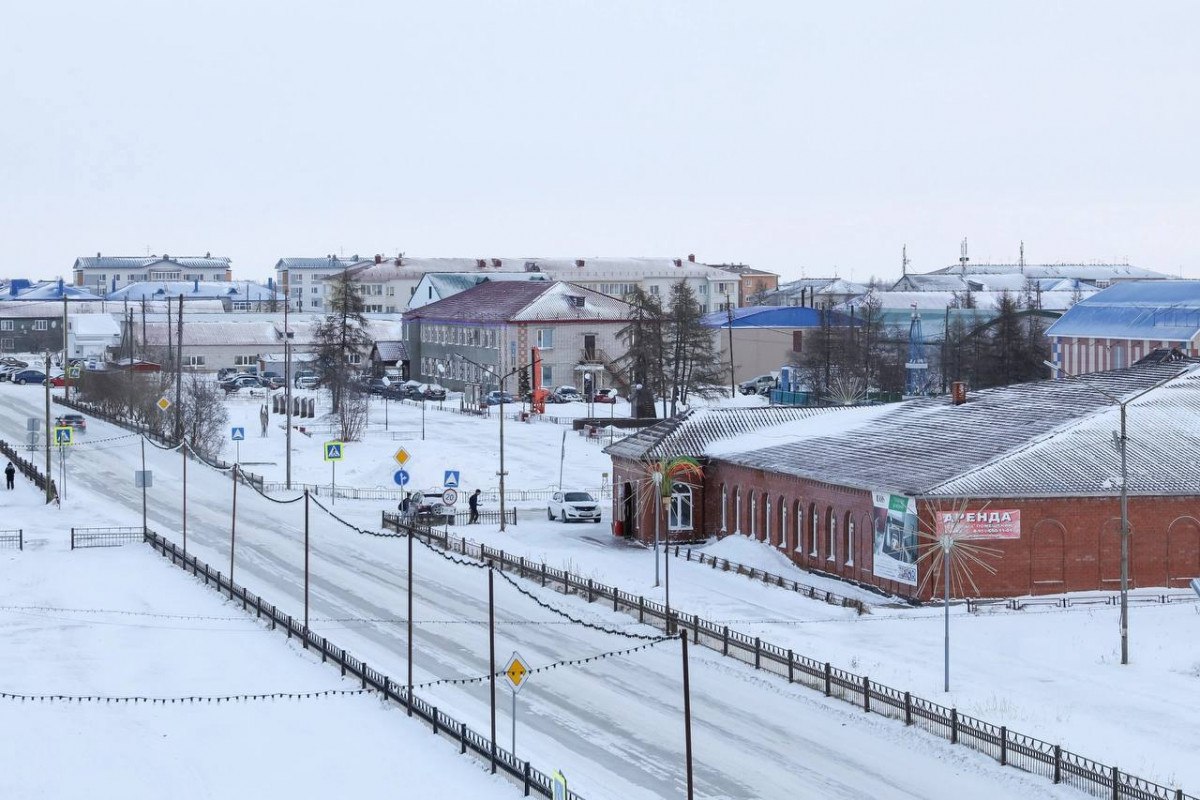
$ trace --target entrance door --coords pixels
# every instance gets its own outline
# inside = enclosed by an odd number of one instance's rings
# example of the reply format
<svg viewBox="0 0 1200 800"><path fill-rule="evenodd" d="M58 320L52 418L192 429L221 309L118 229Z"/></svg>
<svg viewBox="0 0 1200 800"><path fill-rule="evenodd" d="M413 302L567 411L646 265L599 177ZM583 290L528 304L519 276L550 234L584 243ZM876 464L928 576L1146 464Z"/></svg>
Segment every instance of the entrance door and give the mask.
<svg viewBox="0 0 1200 800"><path fill-rule="evenodd" d="M633 485L629 482L625 482L622 487L622 509L623 531L625 536L630 537L636 537L636 522L637 518L636 509L636 496Z"/></svg>
<svg viewBox="0 0 1200 800"><path fill-rule="evenodd" d="M584 355L585 359L591 361L596 359L596 334L584 334L583 338L584 348Z"/></svg>

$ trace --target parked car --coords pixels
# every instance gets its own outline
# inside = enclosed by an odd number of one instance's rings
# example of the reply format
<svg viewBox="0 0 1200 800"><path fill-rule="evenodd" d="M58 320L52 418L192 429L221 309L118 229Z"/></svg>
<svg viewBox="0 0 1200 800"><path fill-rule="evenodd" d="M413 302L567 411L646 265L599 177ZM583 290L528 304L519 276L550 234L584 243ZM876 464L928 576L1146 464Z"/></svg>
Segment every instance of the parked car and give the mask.
<svg viewBox="0 0 1200 800"><path fill-rule="evenodd" d="M573 521L591 521L597 523L601 521L601 513L599 504L588 492L578 491L560 491L553 494L548 505L548 516L550 520L560 519L564 522Z"/></svg>
<svg viewBox="0 0 1200 800"><path fill-rule="evenodd" d="M218 384L228 395L236 392L243 388L259 388L263 385L257 376L243 374L234 377Z"/></svg>
<svg viewBox="0 0 1200 800"><path fill-rule="evenodd" d="M239 374L239 369L232 367L219 368L217 372L217 378L218 382L223 382Z"/></svg>
<svg viewBox="0 0 1200 800"><path fill-rule="evenodd" d="M313 388L311 387L301 387L300 384L302 379L309 378L316 378L316 373L311 370L299 370L293 374L293 384L295 388Z"/></svg>
<svg viewBox="0 0 1200 800"><path fill-rule="evenodd" d="M31 369L25 369L12 374L11 379L14 384L22 385L31 383L44 384L47 378L46 374L42 371Z"/></svg>
<svg viewBox="0 0 1200 800"><path fill-rule="evenodd" d="M319 377L313 374L298 376L295 382L296 389L314 389L318 388L320 381Z"/></svg>
<svg viewBox="0 0 1200 800"><path fill-rule="evenodd" d="M485 404L490 406L502 403L508 404L516 402L514 396L507 392L502 392L498 390L494 390L487 393L484 400Z"/></svg>
<svg viewBox="0 0 1200 800"><path fill-rule="evenodd" d="M774 376L769 374L761 375L739 384L739 391L744 395L767 394L773 389L777 387L777 381Z"/></svg>
<svg viewBox="0 0 1200 800"><path fill-rule="evenodd" d="M70 427L81 432L86 432L86 418L79 414L70 413L58 416L55 421L55 426L60 427Z"/></svg>
<svg viewBox="0 0 1200 800"><path fill-rule="evenodd" d="M386 399L393 400L398 400L409 399L411 395L408 387L399 381L392 381L380 392L380 396Z"/></svg>
<svg viewBox="0 0 1200 800"><path fill-rule="evenodd" d="M581 401L583 398L577 388L573 386L564 385L557 387L552 394L557 398L557 402L564 402Z"/></svg>
<svg viewBox="0 0 1200 800"><path fill-rule="evenodd" d="M281 389L285 386L285 382L283 376L274 375L268 376L265 374L259 377L260 385L271 390Z"/></svg>
<svg viewBox="0 0 1200 800"><path fill-rule="evenodd" d="M54 387L62 387L68 384L75 386L76 380L67 378L64 374L57 374L50 377L50 385Z"/></svg>
<svg viewBox="0 0 1200 800"><path fill-rule="evenodd" d="M446 399L447 393L445 388L436 384L421 384L417 389L421 396L426 400L442 401Z"/></svg>
<svg viewBox="0 0 1200 800"><path fill-rule="evenodd" d="M382 395L391 383L385 378L371 378L366 381L365 387L368 392L375 395Z"/></svg>
<svg viewBox="0 0 1200 800"><path fill-rule="evenodd" d="M605 388L599 390L593 395L593 403L616 403L618 396L618 391L614 388Z"/></svg>

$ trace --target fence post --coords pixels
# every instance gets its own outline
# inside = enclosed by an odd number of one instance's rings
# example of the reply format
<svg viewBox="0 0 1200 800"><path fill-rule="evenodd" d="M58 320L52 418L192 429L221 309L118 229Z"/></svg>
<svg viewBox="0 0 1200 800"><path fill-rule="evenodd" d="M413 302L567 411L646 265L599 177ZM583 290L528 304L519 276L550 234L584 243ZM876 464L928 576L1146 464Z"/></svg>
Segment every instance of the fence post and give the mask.
<svg viewBox="0 0 1200 800"><path fill-rule="evenodd" d="M340 657L341 675L345 677L346 673L345 648L340 648Z"/></svg>
<svg viewBox="0 0 1200 800"><path fill-rule="evenodd" d="M904 695L905 725L912 725L912 715L911 694L907 690Z"/></svg>
<svg viewBox="0 0 1200 800"><path fill-rule="evenodd" d="M754 650L754 663L756 669L760 669L761 640L760 637L755 637Z"/></svg>
<svg viewBox="0 0 1200 800"><path fill-rule="evenodd" d="M367 687L367 673L368 665L364 662L360 662L360 671L362 687L365 690Z"/></svg>
<svg viewBox="0 0 1200 800"><path fill-rule="evenodd" d="M794 655L793 650L789 649L788 652L788 680L789 684L794 682Z"/></svg>
<svg viewBox="0 0 1200 800"><path fill-rule="evenodd" d="M1119 771L1115 764L1112 768L1112 796L1113 800L1119 800Z"/></svg>
<svg viewBox="0 0 1200 800"><path fill-rule="evenodd" d="M827 697L831 696L831 663L827 661L824 665L824 692Z"/></svg>
<svg viewBox="0 0 1200 800"><path fill-rule="evenodd" d="M864 711L869 712L870 710L870 682L868 677L864 675L863 678L864 706Z"/></svg>
<svg viewBox="0 0 1200 800"><path fill-rule="evenodd" d="M75 549L75 529L73 526L71 529L70 545L70 549L73 550Z"/></svg>
<svg viewBox="0 0 1200 800"><path fill-rule="evenodd" d="M639 623L644 623L644 615L645 601L643 596L639 596L638 601L638 605Z"/></svg>
<svg viewBox="0 0 1200 800"><path fill-rule="evenodd" d="M1001 726L1000 731L1000 760L999 762L1001 766L1006 766L1007 762L1007 730L1006 726Z"/></svg>
<svg viewBox="0 0 1200 800"><path fill-rule="evenodd" d="M958 717L956 708L951 708L951 744L957 744L958 738Z"/></svg>
<svg viewBox="0 0 1200 800"><path fill-rule="evenodd" d="M1061 782L1061 746L1056 744L1054 747L1053 781L1056 785Z"/></svg>
<svg viewBox="0 0 1200 800"><path fill-rule="evenodd" d="M433 706L431 710L432 712L431 716L432 718L432 730L435 737L439 732L438 728L437 707Z"/></svg>
<svg viewBox="0 0 1200 800"><path fill-rule="evenodd" d="M466 736L467 726L463 721L460 725L460 754L465 754L467 750L467 744L466 746L467 738Z"/></svg>
<svg viewBox="0 0 1200 800"><path fill-rule="evenodd" d="M615 586L612 587L613 597L613 611L618 613L619 609L619 600L620 590Z"/></svg>
<svg viewBox="0 0 1200 800"><path fill-rule="evenodd" d="M541 573L541 586L544 588L546 585L546 566L545 562L542 562L540 571Z"/></svg>
<svg viewBox="0 0 1200 800"><path fill-rule="evenodd" d="M722 640L722 656L728 656L729 652L729 628L727 625L723 627Z"/></svg>
<svg viewBox="0 0 1200 800"><path fill-rule="evenodd" d="M587 600L590 604L593 601L592 578L587 580Z"/></svg>
<svg viewBox="0 0 1200 800"><path fill-rule="evenodd" d="M531 769L529 761L525 761L523 769L523 784L524 796L530 796L530 789Z"/></svg>

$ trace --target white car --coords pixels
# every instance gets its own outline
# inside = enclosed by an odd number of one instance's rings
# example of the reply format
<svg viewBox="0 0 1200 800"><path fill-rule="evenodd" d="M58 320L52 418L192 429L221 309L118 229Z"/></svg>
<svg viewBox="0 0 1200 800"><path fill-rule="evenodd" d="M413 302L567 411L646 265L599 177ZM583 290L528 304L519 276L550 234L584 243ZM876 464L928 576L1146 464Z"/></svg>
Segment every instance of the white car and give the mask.
<svg viewBox="0 0 1200 800"><path fill-rule="evenodd" d="M548 505L548 520L560 519L564 522L573 521L591 521L597 523L601 521L600 505L589 493L580 491L561 491L553 493Z"/></svg>

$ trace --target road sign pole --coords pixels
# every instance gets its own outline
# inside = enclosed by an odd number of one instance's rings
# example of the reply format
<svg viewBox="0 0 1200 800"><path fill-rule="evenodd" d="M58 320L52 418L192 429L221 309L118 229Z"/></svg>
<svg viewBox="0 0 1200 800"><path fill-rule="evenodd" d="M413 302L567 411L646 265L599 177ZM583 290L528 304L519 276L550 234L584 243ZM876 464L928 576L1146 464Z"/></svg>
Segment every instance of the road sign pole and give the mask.
<svg viewBox="0 0 1200 800"><path fill-rule="evenodd" d="M495 775L496 769L496 674L495 649L494 581L493 570L489 565L488 572L489 642L489 672L490 694L490 750L491 772Z"/></svg>
<svg viewBox="0 0 1200 800"><path fill-rule="evenodd" d="M235 462L240 464L240 441L235 441Z"/></svg>
<svg viewBox="0 0 1200 800"><path fill-rule="evenodd" d="M309 543L309 491L306 487L304 491L304 530L305 538L304 561L304 623L306 634L309 628L309 560L310 556Z"/></svg>
<svg viewBox="0 0 1200 800"><path fill-rule="evenodd" d="M230 587L231 593L234 577L236 522L236 507L238 476L238 465L235 463L232 470L233 482L232 508L231 523L231 543L229 575Z"/></svg>
<svg viewBox="0 0 1200 800"><path fill-rule="evenodd" d="M516 724L516 701L517 693L514 688L511 693L512 695L512 719L511 752L515 758L516 752L515 744Z"/></svg>
<svg viewBox="0 0 1200 800"><path fill-rule="evenodd" d="M331 463L331 504L336 504L336 465L337 461L333 460Z"/></svg>
<svg viewBox="0 0 1200 800"><path fill-rule="evenodd" d="M145 458L145 437L141 437L141 457L143 477L142 484L142 497L143 535L145 535L147 528L147 496L145 476L146 471Z"/></svg>
<svg viewBox="0 0 1200 800"><path fill-rule="evenodd" d="M406 701L408 716L412 716L413 670L413 529L410 518L404 520L407 527L407 555L408 559L407 596L407 691Z"/></svg>

